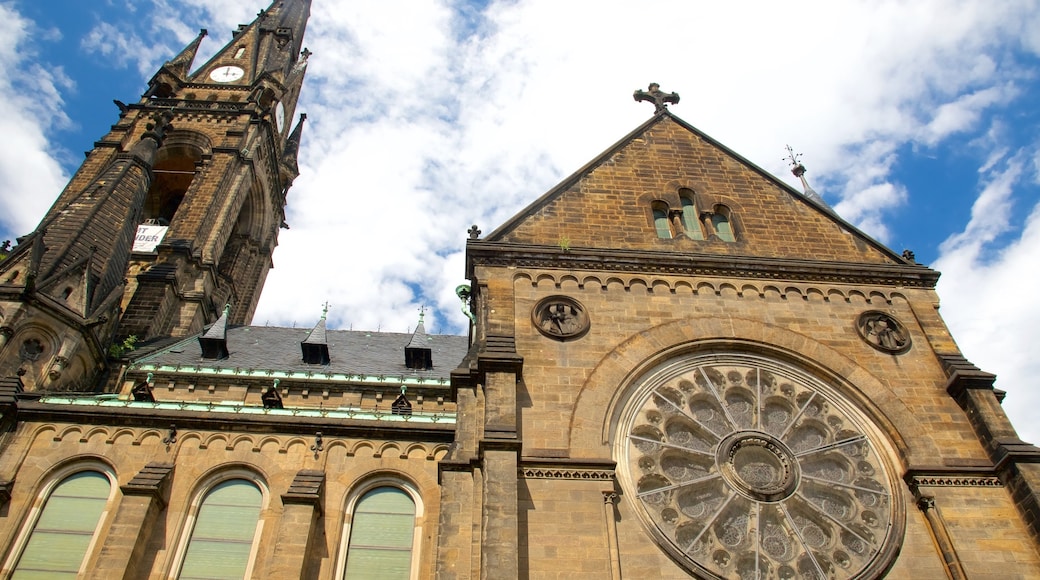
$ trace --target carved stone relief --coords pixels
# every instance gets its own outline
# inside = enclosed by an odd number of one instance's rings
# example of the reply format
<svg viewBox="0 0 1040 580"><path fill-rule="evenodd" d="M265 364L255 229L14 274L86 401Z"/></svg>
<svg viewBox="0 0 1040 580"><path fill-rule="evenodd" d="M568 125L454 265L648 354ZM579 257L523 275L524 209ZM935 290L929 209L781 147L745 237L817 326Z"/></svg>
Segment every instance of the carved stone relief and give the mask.
<svg viewBox="0 0 1040 580"><path fill-rule="evenodd" d="M911 341L909 333L904 325L895 318L888 314L880 311L868 311L861 314L857 320L856 327L862 339L875 348L879 350L893 354L900 354L909 350L911 346Z"/></svg>
<svg viewBox="0 0 1040 580"><path fill-rule="evenodd" d="M589 318L585 308L580 302L569 297L556 295L548 297L540 301L534 308L532 312L532 321L535 327L545 336L561 341L572 340L583 336L588 330L590 326Z"/></svg>

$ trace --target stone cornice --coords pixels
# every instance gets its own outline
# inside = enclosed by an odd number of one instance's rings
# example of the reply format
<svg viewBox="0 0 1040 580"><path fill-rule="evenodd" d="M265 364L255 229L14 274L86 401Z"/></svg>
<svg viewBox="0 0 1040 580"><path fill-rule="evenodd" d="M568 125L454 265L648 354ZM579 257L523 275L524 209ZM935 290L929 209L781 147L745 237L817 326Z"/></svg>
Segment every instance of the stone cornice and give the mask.
<svg viewBox="0 0 1040 580"><path fill-rule="evenodd" d="M546 458L545 458L522 458L519 471L521 476L526 479L553 479L591 481L613 481L615 474L616 463L612 461Z"/></svg>
<svg viewBox="0 0 1040 580"><path fill-rule="evenodd" d="M836 283L934 288L940 273L920 265L872 264L701 254L677 254L649 251L571 248L566 250L553 246L540 246L476 240L468 240L467 245L467 277L472 280L475 266L494 266L526 268L651 273L663 275L726 277L795 281L822 281Z"/></svg>
<svg viewBox="0 0 1040 580"><path fill-rule="evenodd" d="M920 487L1003 487L1003 484L992 467L958 467L940 466L938 467L922 467L909 469L904 476L904 480L915 494Z"/></svg>

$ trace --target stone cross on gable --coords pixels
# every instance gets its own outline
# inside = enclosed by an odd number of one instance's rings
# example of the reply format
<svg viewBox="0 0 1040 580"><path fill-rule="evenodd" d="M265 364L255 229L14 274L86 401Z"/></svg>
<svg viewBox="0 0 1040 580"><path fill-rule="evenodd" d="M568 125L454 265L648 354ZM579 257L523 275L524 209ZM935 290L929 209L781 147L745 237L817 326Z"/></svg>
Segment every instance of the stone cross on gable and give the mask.
<svg viewBox="0 0 1040 580"><path fill-rule="evenodd" d="M677 104L680 98L676 92L668 93L661 91L658 83L649 83L648 91L644 91L637 89L633 94L634 100L638 102L649 101L653 102L655 106L655 114L663 111L667 108L666 103Z"/></svg>

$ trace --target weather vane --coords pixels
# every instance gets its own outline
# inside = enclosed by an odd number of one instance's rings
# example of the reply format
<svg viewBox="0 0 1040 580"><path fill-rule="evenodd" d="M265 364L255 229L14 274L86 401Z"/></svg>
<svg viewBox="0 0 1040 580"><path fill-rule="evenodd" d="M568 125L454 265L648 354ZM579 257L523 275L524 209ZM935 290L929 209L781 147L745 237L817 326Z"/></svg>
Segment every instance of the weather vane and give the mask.
<svg viewBox="0 0 1040 580"><path fill-rule="evenodd" d="M418 310L420 314L419 321L421 323L423 322L426 308L424 304L420 306Z"/></svg>
<svg viewBox="0 0 1040 580"><path fill-rule="evenodd" d="M324 304L323 305L323 310L321 318L325 319L330 308L330 303L326 300Z"/></svg>

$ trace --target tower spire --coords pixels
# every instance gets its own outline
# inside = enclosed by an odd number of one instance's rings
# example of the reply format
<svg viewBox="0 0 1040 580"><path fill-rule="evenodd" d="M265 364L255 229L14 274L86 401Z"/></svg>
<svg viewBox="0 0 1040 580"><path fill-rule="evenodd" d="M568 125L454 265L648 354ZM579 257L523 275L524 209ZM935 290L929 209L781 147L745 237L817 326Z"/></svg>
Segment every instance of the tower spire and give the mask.
<svg viewBox="0 0 1040 580"><path fill-rule="evenodd" d="M235 85L252 85L268 74L276 83L285 83L299 59L305 30L310 13L311 0L274 0L266 10L261 10L250 24L239 25L230 42L217 53L193 75L193 82L214 82Z"/></svg>
<svg viewBox="0 0 1040 580"><path fill-rule="evenodd" d="M303 126L308 116L304 113L300 115L298 123L286 141L283 151L281 162L284 171L289 174L285 176L288 183L299 175L298 160L298 156L302 135Z"/></svg>
<svg viewBox="0 0 1040 580"><path fill-rule="evenodd" d="M191 66L196 56L202 40L208 33L207 29L202 28L194 40L189 43L176 57L167 62L164 66L166 70L180 78L185 78L190 72Z"/></svg>

